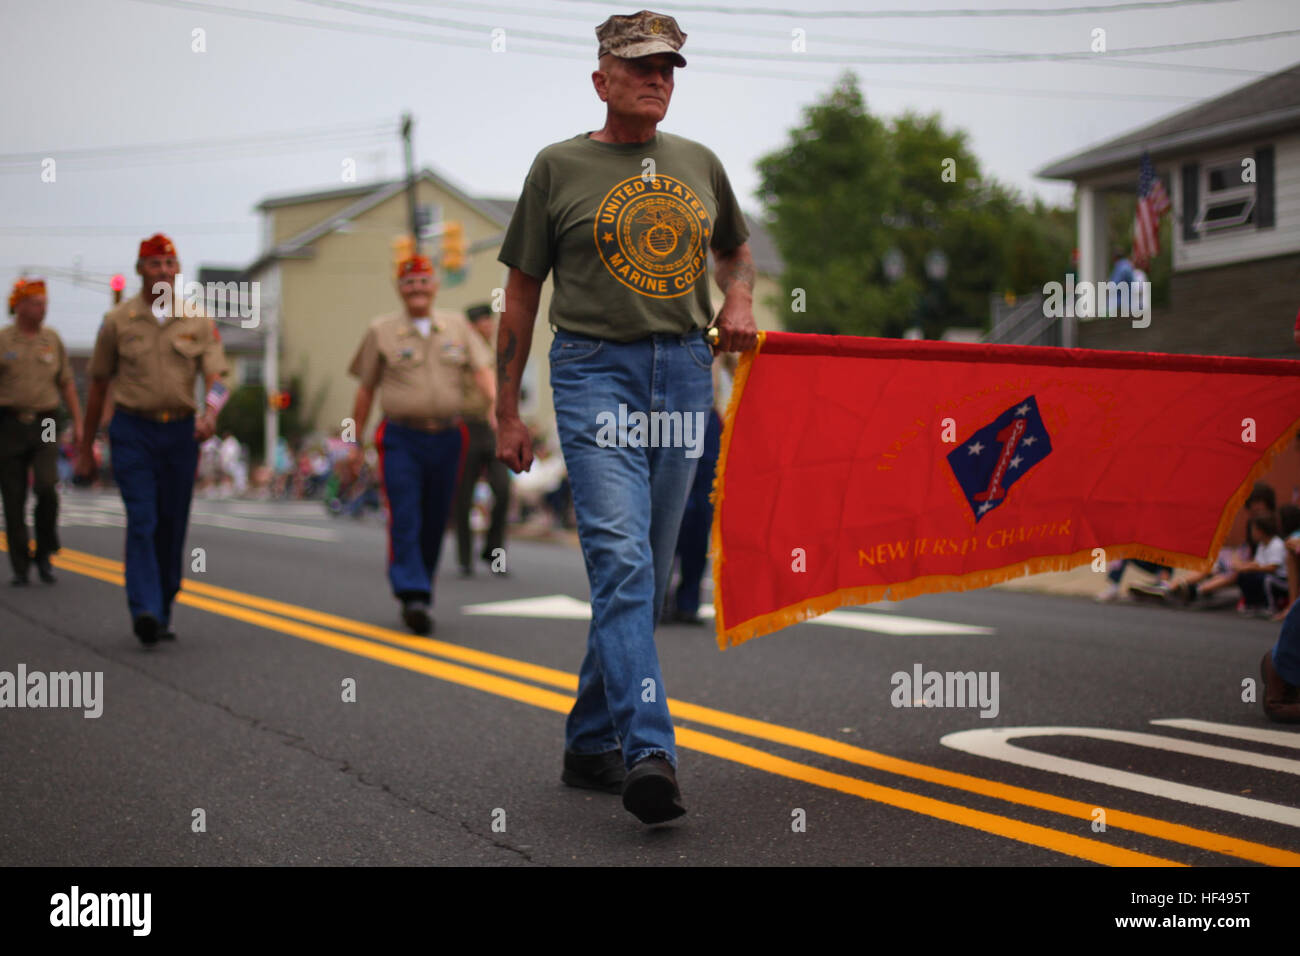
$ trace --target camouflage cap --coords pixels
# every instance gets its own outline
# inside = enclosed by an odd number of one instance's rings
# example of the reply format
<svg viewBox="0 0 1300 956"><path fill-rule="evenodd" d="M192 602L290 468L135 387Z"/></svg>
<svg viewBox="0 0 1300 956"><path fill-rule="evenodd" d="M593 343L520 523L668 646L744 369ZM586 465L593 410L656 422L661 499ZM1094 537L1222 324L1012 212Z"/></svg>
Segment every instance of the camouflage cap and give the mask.
<svg viewBox="0 0 1300 956"><path fill-rule="evenodd" d="M678 67L686 67L686 60L678 52L687 38L673 17L643 10L634 15L612 15L595 30L599 43L598 57L608 53L621 58L629 59L660 53L671 54Z"/></svg>

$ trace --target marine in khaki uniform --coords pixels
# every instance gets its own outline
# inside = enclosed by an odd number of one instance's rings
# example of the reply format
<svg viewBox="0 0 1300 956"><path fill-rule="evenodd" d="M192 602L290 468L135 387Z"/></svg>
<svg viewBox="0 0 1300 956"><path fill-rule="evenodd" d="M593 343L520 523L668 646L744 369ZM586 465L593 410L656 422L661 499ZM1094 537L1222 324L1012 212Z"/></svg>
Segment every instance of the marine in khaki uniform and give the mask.
<svg viewBox="0 0 1300 956"><path fill-rule="evenodd" d="M230 395L224 381L229 369L215 324L204 315L186 315L185 303L168 293L180 268L175 249L168 237L159 233L141 242L135 271L142 277L142 291L107 313L99 330L89 370L91 382L76 474L87 477L94 472L93 441L111 383L116 409L108 428L114 477L121 492L127 516L126 587L135 634L145 646L176 637L170 626L170 612L180 586L185 537L200 443L213 434L219 412ZM207 389L202 411L196 415L195 384L201 372Z"/></svg>
<svg viewBox="0 0 1300 956"><path fill-rule="evenodd" d="M56 420L61 396L73 420L74 434L80 435L81 415L68 354L58 333L42 325L48 307L44 280L17 280L9 298L9 312L15 316L15 323L0 329L0 494L3 498L6 538L15 586L29 583L29 550L24 512L30 471L36 499L35 516L35 561L41 581L54 583L49 557L59 550L57 531L58 496L56 487L58 455Z"/></svg>
<svg viewBox="0 0 1300 956"><path fill-rule="evenodd" d="M457 313L431 309L439 285L429 258L416 255L399 263L397 278L404 309L378 317L371 322L348 370L359 382L353 412L358 440L363 436L374 399L378 397L384 416L375 433L382 481L389 508L389 581L408 628L420 635L432 633L432 582L436 573L449 512L456 487L466 435L461 415L467 378L472 379L488 398L487 421L494 422L495 389L488 346Z"/></svg>

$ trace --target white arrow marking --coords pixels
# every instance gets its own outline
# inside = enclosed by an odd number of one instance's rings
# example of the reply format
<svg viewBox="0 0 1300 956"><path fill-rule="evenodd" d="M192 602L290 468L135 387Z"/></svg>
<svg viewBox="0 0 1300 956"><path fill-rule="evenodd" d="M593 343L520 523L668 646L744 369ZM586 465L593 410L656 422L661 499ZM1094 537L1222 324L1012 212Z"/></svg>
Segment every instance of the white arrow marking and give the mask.
<svg viewBox="0 0 1300 956"><path fill-rule="evenodd" d="M1013 739L1022 737L1069 736L1108 740L1300 775L1300 761L1292 760L1150 734L1099 728L1063 727L1010 727L981 729L952 733L941 738L941 744L960 751L1032 768L1251 817L1300 827L1300 809L1164 780L1157 777L1123 771L1086 762L1027 750L1012 744Z"/></svg>
<svg viewBox="0 0 1300 956"><path fill-rule="evenodd" d="M803 623L870 631L900 636L980 634L995 633L992 628L916 618L911 618L867 612L836 610ZM463 613L475 615L510 616L576 620L589 620L591 616L590 605L566 595L557 594L546 596L469 605L462 608ZM707 605L700 607L700 617L714 618L714 607Z"/></svg>

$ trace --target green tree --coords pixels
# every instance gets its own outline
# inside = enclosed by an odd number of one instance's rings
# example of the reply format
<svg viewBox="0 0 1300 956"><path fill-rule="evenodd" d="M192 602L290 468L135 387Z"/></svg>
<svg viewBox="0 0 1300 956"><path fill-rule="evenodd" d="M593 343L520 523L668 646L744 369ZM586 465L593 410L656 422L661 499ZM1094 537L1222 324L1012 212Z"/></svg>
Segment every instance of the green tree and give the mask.
<svg viewBox="0 0 1300 956"><path fill-rule="evenodd" d="M230 432L249 449L250 459L255 462L261 462L264 456L265 440L265 411L267 407L266 390L262 384L242 386L233 392L220 417L218 434ZM304 423L307 419L301 400L302 391L300 378L294 376L287 387L295 400L289 408L280 412L279 432L291 445L311 431Z"/></svg>
<svg viewBox="0 0 1300 956"><path fill-rule="evenodd" d="M853 74L847 72L824 98L806 109L802 126L791 131L789 144L759 161L759 197L786 270L782 280L787 295L800 288L805 291L807 312L788 314L787 327L796 331L896 336L919 322L927 338L938 337L947 326L985 326L991 294L1032 292L1069 270L1074 236L1073 212L1036 202L1028 205L1012 190L984 177L963 131L945 130L939 117L907 113L888 123L870 115ZM937 252L947 261L946 275L939 281L927 274L926 258ZM892 249L904 268L897 279L887 274L886 256Z"/></svg>

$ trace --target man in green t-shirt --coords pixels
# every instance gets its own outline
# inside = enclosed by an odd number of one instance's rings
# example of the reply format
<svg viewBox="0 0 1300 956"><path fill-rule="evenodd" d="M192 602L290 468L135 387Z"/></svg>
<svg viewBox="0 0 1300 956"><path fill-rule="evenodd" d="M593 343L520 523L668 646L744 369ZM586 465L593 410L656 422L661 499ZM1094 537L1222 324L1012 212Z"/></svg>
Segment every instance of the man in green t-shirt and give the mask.
<svg viewBox="0 0 1300 956"><path fill-rule="evenodd" d="M666 114L685 36L671 17L644 11L631 16L612 16L597 28L598 68L591 77L607 109L604 127L545 147L532 163L498 257L510 268L498 338L498 457L516 472L528 470L533 459L530 435L518 415L519 388L531 343L542 281L554 276L549 321L556 332L549 356L555 411L591 588L592 620L575 703L567 721L563 779L568 785L622 793L624 806L646 824L662 823L685 813L677 784L675 740L652 631L665 594L681 517L700 453L712 400L711 350L702 333L710 319L707 260L712 250L715 280L726 296L717 320L719 350L739 351L753 348L758 336L752 312L754 272L746 225L720 160L703 145L656 129Z"/></svg>

